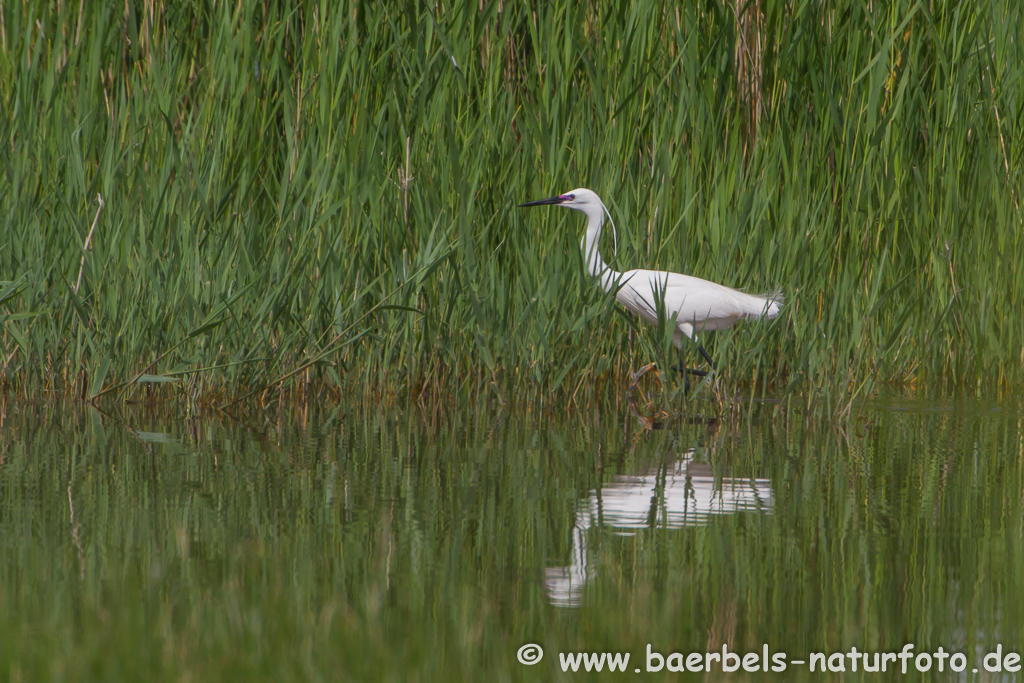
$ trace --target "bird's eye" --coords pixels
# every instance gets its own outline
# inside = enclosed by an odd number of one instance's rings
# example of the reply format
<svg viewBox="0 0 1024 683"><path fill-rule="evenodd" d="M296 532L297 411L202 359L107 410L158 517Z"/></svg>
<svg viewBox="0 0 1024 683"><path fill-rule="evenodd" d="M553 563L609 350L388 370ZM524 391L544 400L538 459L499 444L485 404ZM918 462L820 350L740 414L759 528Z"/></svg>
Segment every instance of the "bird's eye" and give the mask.
<svg viewBox="0 0 1024 683"><path fill-rule="evenodd" d="M575 195L573 194L569 194L569 198L570 200L574 200L575 199Z"/></svg>

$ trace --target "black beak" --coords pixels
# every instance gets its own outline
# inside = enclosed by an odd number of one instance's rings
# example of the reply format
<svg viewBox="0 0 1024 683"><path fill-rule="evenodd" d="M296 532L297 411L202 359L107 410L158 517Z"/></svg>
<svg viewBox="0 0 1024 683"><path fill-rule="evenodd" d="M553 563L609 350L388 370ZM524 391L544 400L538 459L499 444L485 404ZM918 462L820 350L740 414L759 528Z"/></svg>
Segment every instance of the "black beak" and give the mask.
<svg viewBox="0 0 1024 683"><path fill-rule="evenodd" d="M570 198L566 195L560 195L553 197L529 202L518 205L519 208L526 207L546 205L559 205Z"/></svg>

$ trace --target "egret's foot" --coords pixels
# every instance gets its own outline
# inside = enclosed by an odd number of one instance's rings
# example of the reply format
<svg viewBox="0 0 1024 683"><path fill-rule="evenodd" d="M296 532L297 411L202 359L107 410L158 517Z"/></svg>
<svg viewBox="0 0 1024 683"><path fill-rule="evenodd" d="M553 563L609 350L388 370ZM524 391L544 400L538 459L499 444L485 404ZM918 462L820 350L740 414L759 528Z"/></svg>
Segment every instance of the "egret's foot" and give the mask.
<svg viewBox="0 0 1024 683"><path fill-rule="evenodd" d="M693 375L698 377L703 378L714 372L714 370L709 371L689 368L686 368L680 365L672 366L672 369L677 371L684 377L684 393L689 393L691 388L689 375Z"/></svg>
<svg viewBox="0 0 1024 683"><path fill-rule="evenodd" d="M689 368L686 368L680 365L676 365L671 368L675 370L681 374L690 374L695 375L700 377L704 377L708 375L711 371L702 370Z"/></svg>

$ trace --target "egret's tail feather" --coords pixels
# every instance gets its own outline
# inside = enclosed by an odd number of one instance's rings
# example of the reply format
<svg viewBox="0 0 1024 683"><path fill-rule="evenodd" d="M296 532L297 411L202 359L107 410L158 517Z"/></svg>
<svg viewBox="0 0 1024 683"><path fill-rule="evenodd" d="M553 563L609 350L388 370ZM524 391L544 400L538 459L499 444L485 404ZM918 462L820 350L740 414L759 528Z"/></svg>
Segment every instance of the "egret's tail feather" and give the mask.
<svg viewBox="0 0 1024 683"><path fill-rule="evenodd" d="M753 295L747 295L745 316L753 318L774 318L779 314L784 303L784 298L781 289L776 289L769 292Z"/></svg>
<svg viewBox="0 0 1024 683"><path fill-rule="evenodd" d="M776 288L764 294L760 295L764 303L762 311L762 316L770 319L776 317L780 312L784 304L784 296L781 288Z"/></svg>

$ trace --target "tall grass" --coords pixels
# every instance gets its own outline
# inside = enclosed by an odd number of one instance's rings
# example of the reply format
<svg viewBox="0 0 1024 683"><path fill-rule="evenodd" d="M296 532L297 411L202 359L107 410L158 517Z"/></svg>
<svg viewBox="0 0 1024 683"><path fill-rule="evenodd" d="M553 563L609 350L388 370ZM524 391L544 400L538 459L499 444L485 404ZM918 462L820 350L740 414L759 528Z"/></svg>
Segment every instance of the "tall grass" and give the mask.
<svg viewBox="0 0 1024 683"><path fill-rule="evenodd" d="M60 2L44 7L26 0L0 6L0 162L0 366L5 386L23 395L131 396L160 387L221 404L270 391L359 386L372 393L577 395L669 353L667 338L621 314L584 273L578 247L582 218L567 211L513 208L519 202L586 185L604 197L620 229L616 266L678 270L750 290L784 289L788 306L775 324L743 325L705 340L732 382L845 396L893 385L1006 392L1022 379L1024 288L1021 199L1023 16L1007 3L834 2L678 3L392 3Z"/></svg>

